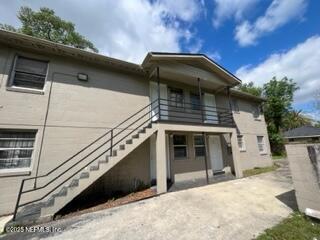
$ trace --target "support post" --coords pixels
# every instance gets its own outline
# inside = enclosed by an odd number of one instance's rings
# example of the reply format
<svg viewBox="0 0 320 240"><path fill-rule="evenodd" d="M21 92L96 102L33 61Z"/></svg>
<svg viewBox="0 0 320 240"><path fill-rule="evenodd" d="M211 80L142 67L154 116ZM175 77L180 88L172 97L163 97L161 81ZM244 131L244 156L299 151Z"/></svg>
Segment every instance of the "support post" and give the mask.
<svg viewBox="0 0 320 240"><path fill-rule="evenodd" d="M200 78L198 78L198 89L199 95L200 105L201 115L202 123L204 123L204 117L203 110L202 97L202 93L201 89Z"/></svg>
<svg viewBox="0 0 320 240"><path fill-rule="evenodd" d="M232 122L233 125L235 123L234 120L232 112L232 101L230 93L230 87L229 86L226 88L227 92L228 100L229 104L229 108L231 116L231 119L230 119Z"/></svg>
<svg viewBox="0 0 320 240"><path fill-rule="evenodd" d="M157 190L157 194L159 194L167 192L167 168L166 153L165 132L163 128L162 130L159 126L157 133L156 134L156 174Z"/></svg>
<svg viewBox="0 0 320 240"><path fill-rule="evenodd" d="M230 93L230 87L229 86L226 88L229 105L229 108L231 112L232 110L232 105Z"/></svg>
<svg viewBox="0 0 320 240"><path fill-rule="evenodd" d="M236 176L236 178L240 178L243 177L243 174L240 161L240 152L238 147L237 138L237 133L235 128L230 134L230 138L232 151L232 155L233 159L234 169Z"/></svg>
<svg viewBox="0 0 320 240"><path fill-rule="evenodd" d="M209 184L209 180L208 169L208 163L207 159L208 153L208 149L206 135L203 131L202 133L203 139L204 140L205 150L205 159L204 157L205 162L206 178L207 184Z"/></svg>
<svg viewBox="0 0 320 240"><path fill-rule="evenodd" d="M161 113L160 98L160 78L159 67L157 67L157 83L158 99L158 119L161 120Z"/></svg>

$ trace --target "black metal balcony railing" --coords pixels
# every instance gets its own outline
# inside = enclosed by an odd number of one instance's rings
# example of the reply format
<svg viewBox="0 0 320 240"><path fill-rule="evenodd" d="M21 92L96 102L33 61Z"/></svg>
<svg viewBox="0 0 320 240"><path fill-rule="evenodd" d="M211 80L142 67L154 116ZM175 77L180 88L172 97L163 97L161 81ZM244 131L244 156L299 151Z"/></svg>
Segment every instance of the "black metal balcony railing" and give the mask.
<svg viewBox="0 0 320 240"><path fill-rule="evenodd" d="M199 124L217 125L230 126L234 126L235 124L233 119L232 110L225 108L217 107L194 103L188 102L165 99L160 98L157 103L158 107L157 113L160 112L159 117L159 121L165 121L186 123Z"/></svg>

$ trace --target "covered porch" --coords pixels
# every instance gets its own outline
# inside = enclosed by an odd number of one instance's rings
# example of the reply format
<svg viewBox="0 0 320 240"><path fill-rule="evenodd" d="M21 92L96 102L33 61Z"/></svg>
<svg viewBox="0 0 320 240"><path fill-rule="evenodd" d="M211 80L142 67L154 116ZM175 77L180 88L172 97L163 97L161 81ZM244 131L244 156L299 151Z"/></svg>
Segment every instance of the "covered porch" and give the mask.
<svg viewBox="0 0 320 240"><path fill-rule="evenodd" d="M193 125L170 124L159 122L157 132L150 140L151 164L151 178L155 179L158 193L167 192L174 183L175 188L170 190L182 189L189 187L212 183L242 177L242 172L239 160L239 150L237 146L237 140L236 129L232 127Z"/></svg>

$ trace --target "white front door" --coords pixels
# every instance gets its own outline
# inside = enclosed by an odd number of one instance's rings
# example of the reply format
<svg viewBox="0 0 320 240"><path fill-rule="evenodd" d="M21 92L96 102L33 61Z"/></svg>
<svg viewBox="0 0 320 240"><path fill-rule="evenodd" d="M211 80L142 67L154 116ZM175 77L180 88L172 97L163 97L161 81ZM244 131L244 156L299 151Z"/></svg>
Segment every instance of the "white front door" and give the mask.
<svg viewBox="0 0 320 240"><path fill-rule="evenodd" d="M205 123L218 124L218 116L216 110L216 104L215 95L207 93L204 93L203 100L205 107L204 106L205 114Z"/></svg>
<svg viewBox="0 0 320 240"><path fill-rule="evenodd" d="M209 155L213 172L220 171L224 168L222 153L221 145L220 136L217 136L209 135L208 139Z"/></svg>

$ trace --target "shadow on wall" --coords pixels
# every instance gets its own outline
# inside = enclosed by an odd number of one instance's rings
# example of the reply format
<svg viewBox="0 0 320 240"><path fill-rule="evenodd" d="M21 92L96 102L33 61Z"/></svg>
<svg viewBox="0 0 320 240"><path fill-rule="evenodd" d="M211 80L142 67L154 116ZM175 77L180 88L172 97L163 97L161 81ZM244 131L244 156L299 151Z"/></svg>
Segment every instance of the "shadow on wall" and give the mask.
<svg viewBox="0 0 320 240"><path fill-rule="evenodd" d="M315 174L317 179L319 188L320 188L320 145L316 145L314 146L307 146L308 154L309 154L309 158L311 162Z"/></svg>
<svg viewBox="0 0 320 240"><path fill-rule="evenodd" d="M291 191L286 192L276 196L276 198L290 208L294 211L298 211L298 206L295 194L295 190L291 190Z"/></svg>

